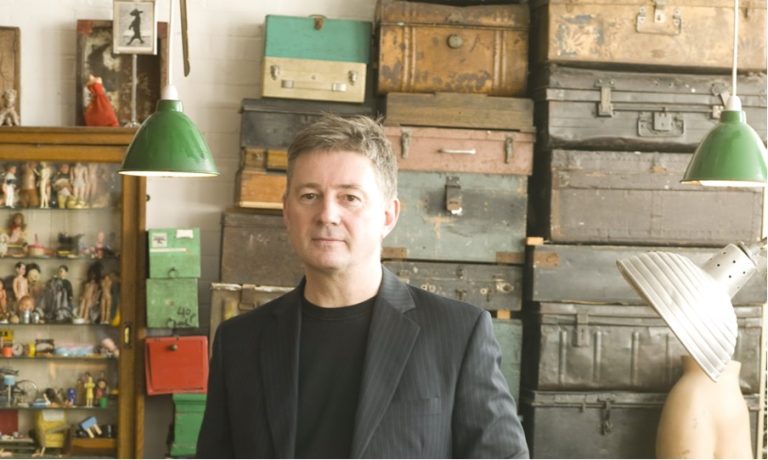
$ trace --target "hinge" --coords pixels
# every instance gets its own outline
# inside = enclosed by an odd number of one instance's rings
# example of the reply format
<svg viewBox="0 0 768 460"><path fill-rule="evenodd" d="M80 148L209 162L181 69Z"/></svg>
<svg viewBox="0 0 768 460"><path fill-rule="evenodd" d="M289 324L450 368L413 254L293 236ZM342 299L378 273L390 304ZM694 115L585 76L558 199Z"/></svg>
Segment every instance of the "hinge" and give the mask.
<svg viewBox="0 0 768 460"><path fill-rule="evenodd" d="M576 333L575 337L576 343L576 347L586 347L590 345L589 324L588 313L578 313L576 316Z"/></svg>
<svg viewBox="0 0 768 460"><path fill-rule="evenodd" d="M614 108L612 104L612 89L614 85L614 81L612 80L606 83L602 80L598 80L594 85L600 89L600 101L598 105L597 112L597 117L614 117Z"/></svg>

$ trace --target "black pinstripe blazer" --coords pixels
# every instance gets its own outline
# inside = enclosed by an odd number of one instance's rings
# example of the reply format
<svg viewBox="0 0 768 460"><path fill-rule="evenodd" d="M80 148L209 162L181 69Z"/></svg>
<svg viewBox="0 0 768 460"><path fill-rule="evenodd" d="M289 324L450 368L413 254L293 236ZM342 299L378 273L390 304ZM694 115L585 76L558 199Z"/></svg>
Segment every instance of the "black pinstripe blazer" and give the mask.
<svg viewBox="0 0 768 460"><path fill-rule="evenodd" d="M352 458L413 458L528 457L528 451L512 397L499 367L500 351L488 313L468 304L434 295L403 283L385 268L382 283L372 314L351 452ZM251 312L223 322L218 328L213 347L206 408L197 447L198 457L256 457L293 457L295 451L300 313L303 282L297 289Z"/></svg>

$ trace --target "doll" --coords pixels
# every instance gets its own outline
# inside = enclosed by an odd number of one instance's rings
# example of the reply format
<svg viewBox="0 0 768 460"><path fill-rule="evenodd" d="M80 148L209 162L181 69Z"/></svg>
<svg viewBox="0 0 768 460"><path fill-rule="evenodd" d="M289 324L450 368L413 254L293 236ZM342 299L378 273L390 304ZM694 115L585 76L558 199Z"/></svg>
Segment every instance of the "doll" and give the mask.
<svg viewBox="0 0 768 460"><path fill-rule="evenodd" d="M3 93L2 97L3 105L0 111L0 126L18 126L20 123L20 119L15 107L17 98L17 93L15 89L6 89Z"/></svg>
<svg viewBox="0 0 768 460"><path fill-rule="evenodd" d="M19 186L19 205L23 208L38 207L40 203L36 181L37 169L37 163L29 161L22 163L21 169L21 176Z"/></svg>
<svg viewBox="0 0 768 460"><path fill-rule="evenodd" d="M12 214L10 224L8 228L8 243L23 246L26 242L26 233L25 235L26 225L24 215L19 212Z"/></svg>
<svg viewBox="0 0 768 460"><path fill-rule="evenodd" d="M119 126L118 120L114 109L105 91L102 78L90 74L86 85L91 94L91 99L84 112L84 118L86 126L102 126L115 127Z"/></svg>
<svg viewBox="0 0 768 460"><path fill-rule="evenodd" d="M2 189L4 197L5 206L11 208L15 207L16 196L17 178L16 174L17 168L15 165L7 165L2 184Z"/></svg>
<svg viewBox="0 0 768 460"><path fill-rule="evenodd" d="M51 188L52 168L47 161L41 161L38 173L39 177L39 184L40 206L42 208L49 208L51 199Z"/></svg>

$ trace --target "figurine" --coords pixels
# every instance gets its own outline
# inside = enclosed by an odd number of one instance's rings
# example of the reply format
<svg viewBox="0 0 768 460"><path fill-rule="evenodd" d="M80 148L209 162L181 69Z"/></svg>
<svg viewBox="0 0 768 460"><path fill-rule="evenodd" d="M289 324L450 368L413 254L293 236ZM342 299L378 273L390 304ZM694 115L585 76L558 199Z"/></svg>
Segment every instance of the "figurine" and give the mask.
<svg viewBox="0 0 768 460"><path fill-rule="evenodd" d="M67 389L66 394L66 403L65 403L68 407L72 407L76 405L76 392L75 388L71 387Z"/></svg>
<svg viewBox="0 0 768 460"><path fill-rule="evenodd" d="M91 258L97 259L101 259L106 256L113 255L113 253L106 241L106 237L105 232L101 230L97 232L96 239L93 246L89 248L84 252L90 254Z"/></svg>
<svg viewBox="0 0 768 460"><path fill-rule="evenodd" d="M51 199L51 188L52 168L46 161L42 161L38 172L39 178L39 184L40 206L42 208L49 208Z"/></svg>
<svg viewBox="0 0 768 460"><path fill-rule="evenodd" d="M45 284L44 305L45 318L59 322L69 321L73 315L73 290L71 282L67 279L68 273L68 268L65 264L58 267L57 274Z"/></svg>
<svg viewBox="0 0 768 460"><path fill-rule="evenodd" d="M19 205L23 208L38 207L40 202L36 184L37 166L35 162L28 161L21 164L21 175L19 187Z"/></svg>
<svg viewBox="0 0 768 460"><path fill-rule="evenodd" d="M12 214L10 224L8 230L9 236L8 243L15 244L23 246L26 242L26 233L25 235L26 226L25 219L23 214L19 212Z"/></svg>
<svg viewBox="0 0 768 460"><path fill-rule="evenodd" d="M78 313L79 318L86 320L91 320L93 315L97 315L100 311L101 284L103 267L100 262L94 262L88 269L87 274L87 278L83 285L81 292L81 296Z"/></svg>
<svg viewBox="0 0 768 460"><path fill-rule="evenodd" d="M3 180L2 189L5 200L5 207L15 208L17 176L16 175L17 167L11 164L7 166Z"/></svg>
<svg viewBox="0 0 768 460"><path fill-rule="evenodd" d="M88 373L86 376L86 380L83 386L85 390L85 407L93 407L94 391L95 384L91 375Z"/></svg>
<svg viewBox="0 0 768 460"><path fill-rule="evenodd" d="M101 340L101 346L101 351L100 349L101 354L107 357L112 357L116 358L119 357L119 350L117 346L112 338L107 337Z"/></svg>
<svg viewBox="0 0 768 460"><path fill-rule="evenodd" d="M0 233L0 257L5 257L8 252L8 247L9 239L8 234L4 233Z"/></svg>
<svg viewBox="0 0 768 460"><path fill-rule="evenodd" d="M72 177L73 193L75 200L74 204L70 205L69 202L67 207L72 208L81 208L87 205L86 199L87 183L87 167L82 163L78 162L72 169L71 176Z"/></svg>
<svg viewBox="0 0 768 460"><path fill-rule="evenodd" d="M20 301L21 299L29 294L29 287L28 280L26 276L26 271L27 267L25 263L20 261L15 264L16 275L13 280L13 284L12 286L15 300Z"/></svg>
<svg viewBox="0 0 768 460"><path fill-rule="evenodd" d="M0 126L18 126L20 122L19 116L15 108L17 96L17 93L15 89L6 89L3 93L2 97L3 105L1 110L0 108Z"/></svg>
<svg viewBox="0 0 768 460"><path fill-rule="evenodd" d="M55 193L56 206L60 208L69 208L69 199L73 197L73 188L71 180L71 169L69 163L61 163L52 178L51 183L52 189Z"/></svg>
<svg viewBox="0 0 768 460"><path fill-rule="evenodd" d="M4 282L0 278L0 319L6 319L8 312L7 306L8 308L8 302L7 293L4 286Z"/></svg>
<svg viewBox="0 0 768 460"><path fill-rule="evenodd" d="M111 320L111 316L112 296L111 291L113 282L112 278L109 274L105 274L101 280L100 317L100 323L105 324L109 324Z"/></svg>
<svg viewBox="0 0 768 460"><path fill-rule="evenodd" d="M91 94L91 99L84 111L84 120L86 126L98 126L117 127L119 124L115 111L105 91L102 78L90 74L86 85Z"/></svg>

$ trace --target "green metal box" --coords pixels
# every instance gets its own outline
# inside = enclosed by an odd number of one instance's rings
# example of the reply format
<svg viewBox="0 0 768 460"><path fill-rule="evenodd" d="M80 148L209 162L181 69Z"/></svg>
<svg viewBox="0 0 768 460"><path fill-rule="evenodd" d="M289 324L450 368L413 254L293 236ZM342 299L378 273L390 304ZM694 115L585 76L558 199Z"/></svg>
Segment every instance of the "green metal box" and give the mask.
<svg viewBox="0 0 768 460"><path fill-rule="evenodd" d="M520 385L521 375L521 358L523 330L522 320L517 319L494 319L493 322L494 333L502 351L501 370L508 384L510 392L517 403L519 404Z"/></svg>
<svg viewBox="0 0 768 460"><path fill-rule="evenodd" d="M198 228L160 228L148 230L149 260L149 278L197 278L201 277L200 246L200 233Z"/></svg>
<svg viewBox="0 0 768 460"><path fill-rule="evenodd" d="M171 456L178 457L195 456L197 440L204 412L206 401L206 394L173 394L172 398L175 406L174 427L174 434L173 441L170 452Z"/></svg>
<svg viewBox="0 0 768 460"><path fill-rule="evenodd" d="M197 278L159 279L146 279L147 326L151 328L195 328L199 326L198 293Z"/></svg>

